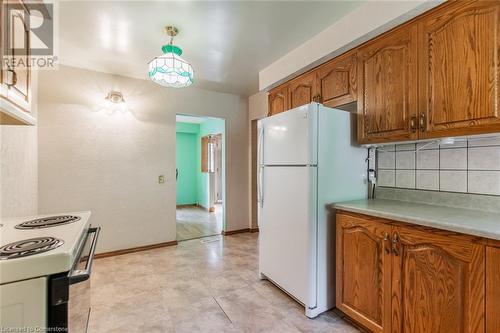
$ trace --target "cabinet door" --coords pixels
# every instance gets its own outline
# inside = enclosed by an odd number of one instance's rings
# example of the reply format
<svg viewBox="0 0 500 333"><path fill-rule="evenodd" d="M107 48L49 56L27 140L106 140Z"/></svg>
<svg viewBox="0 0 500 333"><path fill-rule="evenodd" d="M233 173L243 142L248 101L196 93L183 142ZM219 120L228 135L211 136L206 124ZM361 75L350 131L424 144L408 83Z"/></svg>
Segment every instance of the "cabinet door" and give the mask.
<svg viewBox="0 0 500 333"><path fill-rule="evenodd" d="M316 100L316 95L315 72L310 72L312 73L305 74L291 81L288 87L289 103L291 109L298 107L302 105L307 104Z"/></svg>
<svg viewBox="0 0 500 333"><path fill-rule="evenodd" d="M271 91L268 98L269 103L269 107L268 116L271 116L285 111L289 109L288 102L288 90L287 86L283 87L279 87Z"/></svg>
<svg viewBox="0 0 500 333"><path fill-rule="evenodd" d="M22 3L22 1L7 1L3 9L7 10L7 22L2 22L2 28L7 29L6 40L4 45L14 46L9 56L15 58L17 66L10 65L3 69L2 74L2 83L7 83L6 96L11 102L20 107L25 111L29 111L30 93L30 70L28 66L30 54L30 36L28 16L29 14L28 10Z"/></svg>
<svg viewBox="0 0 500 333"><path fill-rule="evenodd" d="M500 243L499 247L487 246L486 249L486 333L495 333L500 332L500 255Z"/></svg>
<svg viewBox="0 0 500 333"><path fill-rule="evenodd" d="M408 140L417 138L415 123L417 111L417 70L416 55L417 30L416 26L405 26L379 38L358 50L358 142L365 143Z"/></svg>
<svg viewBox="0 0 500 333"><path fill-rule="evenodd" d="M479 244L475 244L472 237L439 230L420 227L393 227L393 234L396 238L395 250L393 255L392 296L392 318L393 332L418 333L447 333L451 332L474 333L484 332L485 324L485 247Z"/></svg>
<svg viewBox="0 0 500 333"><path fill-rule="evenodd" d="M500 47L500 2L496 1L459 1L445 6L426 17L419 24L420 107L423 112L425 126L421 128L420 138L462 135L500 131L499 101Z"/></svg>
<svg viewBox="0 0 500 333"><path fill-rule="evenodd" d="M357 71L357 62L356 53L348 53L332 60L326 64L320 67L317 71L317 77L318 91L320 95L321 101L325 106L331 107L335 107L347 104L357 100L357 87L356 85L357 79L356 75Z"/></svg>
<svg viewBox="0 0 500 333"><path fill-rule="evenodd" d="M360 218L345 214L337 214L336 235L336 256L337 260L336 275L336 305L343 312L373 332L390 332L391 328L390 322L391 290L391 262L390 245L388 239L391 232L391 227L368 217Z"/></svg>

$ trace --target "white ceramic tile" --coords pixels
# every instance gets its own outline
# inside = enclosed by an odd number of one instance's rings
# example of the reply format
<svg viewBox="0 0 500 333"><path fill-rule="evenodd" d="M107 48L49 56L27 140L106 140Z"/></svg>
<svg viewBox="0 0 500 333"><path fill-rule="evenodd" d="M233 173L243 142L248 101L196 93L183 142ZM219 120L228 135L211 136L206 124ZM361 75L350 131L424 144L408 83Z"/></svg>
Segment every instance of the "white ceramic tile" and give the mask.
<svg viewBox="0 0 500 333"><path fill-rule="evenodd" d="M378 153L378 167L382 169L395 169L395 152L391 152L381 151L379 152Z"/></svg>
<svg viewBox="0 0 500 333"><path fill-rule="evenodd" d="M396 187L401 188L415 188L415 170L396 170Z"/></svg>
<svg viewBox="0 0 500 333"><path fill-rule="evenodd" d="M396 145L396 151L408 151L415 150L415 144L413 143L411 144L404 144Z"/></svg>
<svg viewBox="0 0 500 333"><path fill-rule="evenodd" d="M379 147L379 151L395 151L395 145L393 144L385 144L387 145L383 145Z"/></svg>
<svg viewBox="0 0 500 333"><path fill-rule="evenodd" d="M463 139L458 139L452 144L440 144L440 148L443 149L463 148L467 147L467 140Z"/></svg>
<svg viewBox="0 0 500 333"><path fill-rule="evenodd" d="M397 151L396 154L396 169L414 169L416 168L415 159L415 151Z"/></svg>
<svg viewBox="0 0 500 333"><path fill-rule="evenodd" d="M500 195L500 171L469 171L468 180L468 189L469 193L489 194L494 195Z"/></svg>
<svg viewBox="0 0 500 333"><path fill-rule="evenodd" d="M460 148L456 149L440 149L440 169L464 170L467 169L467 148Z"/></svg>
<svg viewBox="0 0 500 333"><path fill-rule="evenodd" d="M421 150L417 152L417 169L439 169L439 151L437 150Z"/></svg>
<svg viewBox="0 0 500 333"><path fill-rule="evenodd" d="M498 147L483 147L469 148L468 153L468 170L500 170L500 146Z"/></svg>
<svg viewBox="0 0 500 333"><path fill-rule="evenodd" d="M467 192L467 171L442 171L441 169L440 174L440 191L461 192Z"/></svg>
<svg viewBox="0 0 500 333"><path fill-rule="evenodd" d="M422 142L417 144L417 149L422 150L434 149L438 149L439 148L439 144L436 142L431 141L427 142Z"/></svg>
<svg viewBox="0 0 500 333"><path fill-rule="evenodd" d="M378 186L387 187L394 187L395 185L395 170L378 170L377 175L377 184Z"/></svg>
<svg viewBox="0 0 500 333"><path fill-rule="evenodd" d="M417 184L416 188L418 189L433 190L438 191L439 189L439 171L437 170L417 170Z"/></svg>
<svg viewBox="0 0 500 333"><path fill-rule="evenodd" d="M492 146L496 145L500 146L500 137L492 137L488 138L475 139L469 139L468 144L469 147L486 146Z"/></svg>

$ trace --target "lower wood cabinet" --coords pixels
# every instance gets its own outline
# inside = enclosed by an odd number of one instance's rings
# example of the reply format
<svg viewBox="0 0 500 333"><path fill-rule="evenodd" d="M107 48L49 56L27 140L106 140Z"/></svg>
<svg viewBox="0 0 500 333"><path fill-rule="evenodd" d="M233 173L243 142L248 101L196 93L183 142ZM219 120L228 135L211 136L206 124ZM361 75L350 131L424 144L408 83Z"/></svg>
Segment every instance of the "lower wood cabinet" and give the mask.
<svg viewBox="0 0 500 333"><path fill-rule="evenodd" d="M499 267L500 263L500 251L493 253L496 265L489 269L497 273L489 281L486 277L486 247L479 238L435 229L409 225L366 216L341 212L337 214L337 271L336 300L338 308L360 324L373 332L438 333L460 332L467 333L484 333L487 326L485 319L488 301L498 315L492 317L500 317L500 300L498 296L486 301L486 283L495 284L500 289ZM490 325L488 332L500 332L499 327Z"/></svg>

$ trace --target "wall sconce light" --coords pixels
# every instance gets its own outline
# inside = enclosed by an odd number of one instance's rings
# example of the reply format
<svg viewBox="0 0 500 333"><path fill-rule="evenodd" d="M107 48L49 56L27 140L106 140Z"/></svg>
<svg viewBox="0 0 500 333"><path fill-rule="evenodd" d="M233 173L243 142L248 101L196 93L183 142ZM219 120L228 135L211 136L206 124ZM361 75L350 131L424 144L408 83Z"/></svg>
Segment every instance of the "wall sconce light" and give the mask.
<svg viewBox="0 0 500 333"><path fill-rule="evenodd" d="M105 98L105 106L107 110L112 112L117 111L126 111L126 103L121 92L117 91L110 91L106 97Z"/></svg>

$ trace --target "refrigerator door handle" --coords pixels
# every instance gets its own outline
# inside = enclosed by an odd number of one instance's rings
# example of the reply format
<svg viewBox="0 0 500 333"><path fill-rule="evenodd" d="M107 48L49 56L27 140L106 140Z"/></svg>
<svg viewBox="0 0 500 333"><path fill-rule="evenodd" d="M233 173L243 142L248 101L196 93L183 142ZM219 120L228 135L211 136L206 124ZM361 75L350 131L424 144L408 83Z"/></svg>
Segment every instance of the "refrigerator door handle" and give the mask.
<svg viewBox="0 0 500 333"><path fill-rule="evenodd" d="M258 162L258 168L259 176L258 174L259 179L258 184L258 204L259 202L261 209L263 206L263 188L262 190L263 182L263 174L264 170L263 163L263 145L264 133L264 129L265 128L261 127L259 132L258 149L258 155L259 153Z"/></svg>
<svg viewBox="0 0 500 333"><path fill-rule="evenodd" d="M259 178L259 182L258 186L259 190L259 199L260 207L263 208L264 202L263 182L265 166L260 166Z"/></svg>

